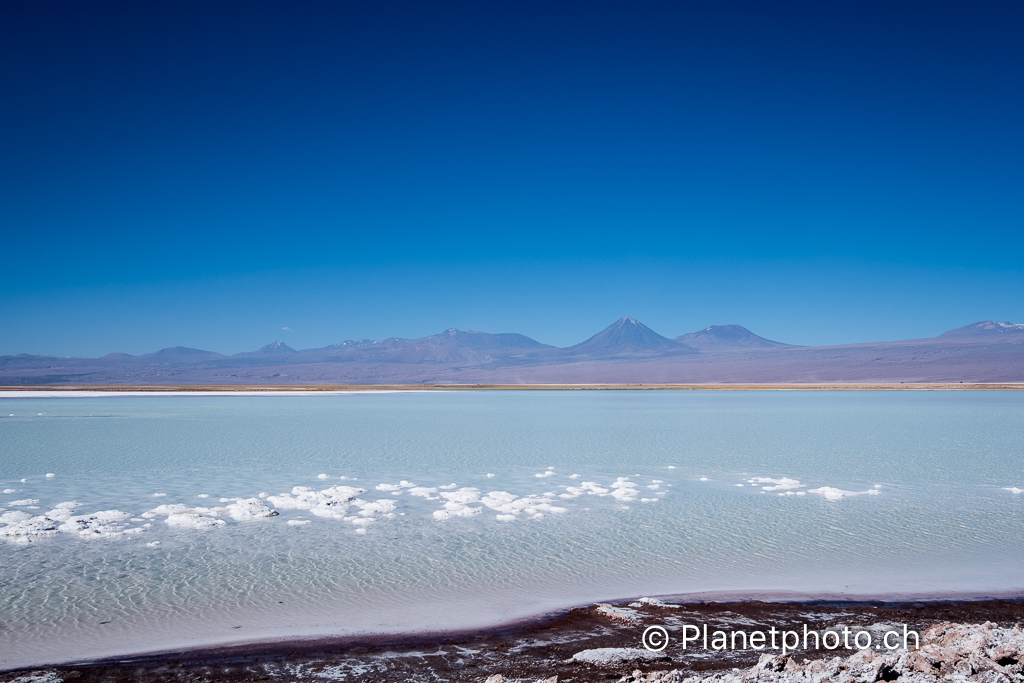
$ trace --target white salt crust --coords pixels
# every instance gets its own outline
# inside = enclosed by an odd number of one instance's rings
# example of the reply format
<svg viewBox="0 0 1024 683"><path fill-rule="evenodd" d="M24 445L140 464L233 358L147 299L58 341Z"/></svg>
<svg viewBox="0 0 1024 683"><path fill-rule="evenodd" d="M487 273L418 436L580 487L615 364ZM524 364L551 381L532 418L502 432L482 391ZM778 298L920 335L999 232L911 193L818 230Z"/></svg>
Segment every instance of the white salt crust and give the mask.
<svg viewBox="0 0 1024 683"><path fill-rule="evenodd" d="M862 491L858 492L848 491L831 487L822 487L815 489L811 489L807 492L820 495L828 500L837 501L849 497L861 495L880 495L880 490L872 488L866 491Z"/></svg>
<svg viewBox="0 0 1024 683"><path fill-rule="evenodd" d="M598 648L581 651L573 655L567 662L580 662L598 665L607 665L658 659L663 655L659 652L653 652L645 649L625 648Z"/></svg>
<svg viewBox="0 0 1024 683"><path fill-rule="evenodd" d="M226 517L242 522L279 516L278 510L306 510L316 516L348 522L361 534L381 519L395 519L397 503L394 499L365 500L359 497L367 489L339 484L320 490L296 485L290 492L272 496L264 492L253 498L223 497L218 501L227 505L211 507L192 506L180 503L163 504L137 516L118 510L101 511L88 515L74 515L80 504L74 501L60 503L47 513L35 516L20 510L5 512L0 508L0 537L11 540L54 535L60 532L75 533L84 538L109 538L139 534L153 527L149 522L134 527L129 524L163 517L167 527L206 530L226 526ZM557 504L560 500L573 500L586 495L613 498L622 510L629 510L627 503L638 501L647 504L659 502L659 497L640 497L641 486L627 477L618 477L608 485L586 480L575 486L562 485L563 493L553 491L522 496L505 491L484 492L474 487L460 487L455 483L430 487L402 479L398 484L382 483L375 486L375 490L396 495L404 493L429 500L444 500L442 507L431 514L436 521L477 516L490 509L497 521L538 520L549 514L565 514L568 509ZM806 486L794 478L755 477L747 481L751 484L760 484L762 489L784 495L804 495L804 491L792 491ZM859 492L823 487L808 491L835 501L853 495L878 495L879 484L872 490ZM664 496L663 480L653 479L644 488L655 496ZM23 499L8 504L32 509L39 499ZM305 526L311 520L287 520L289 526ZM548 467L539 478L554 476L554 467ZM210 494L198 494L199 498L208 499ZM581 478L578 473L568 478ZM1008 488L1016 494L1021 490Z"/></svg>

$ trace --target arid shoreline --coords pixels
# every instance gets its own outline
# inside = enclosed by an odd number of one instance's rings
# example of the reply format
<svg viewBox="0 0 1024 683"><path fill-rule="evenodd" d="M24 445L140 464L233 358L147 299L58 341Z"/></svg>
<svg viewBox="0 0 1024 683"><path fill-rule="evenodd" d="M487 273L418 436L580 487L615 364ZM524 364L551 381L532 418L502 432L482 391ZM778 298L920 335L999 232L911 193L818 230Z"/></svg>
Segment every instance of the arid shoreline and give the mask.
<svg viewBox="0 0 1024 683"><path fill-rule="evenodd" d="M499 674L507 681L557 680L566 683L614 680L638 670L645 672L685 671L689 675L705 675L753 667L764 654L779 655L778 650L709 651L697 644L684 647L677 636L682 622L718 629L799 628L805 624L813 629L897 626L922 631L939 623L980 624L987 622L1007 628L1024 623L1024 597L998 599L914 601L821 600L792 602L736 601L719 602L623 601L577 608L525 622L480 631L371 637L310 639L259 643L126 657L105 661L85 662L0 674L0 682L27 681L106 683L126 681L205 682L358 680L368 683L408 681L480 682ZM674 639L664 651L644 656L640 640L645 627L663 624L673 628ZM595 663L573 659L578 653L602 648L620 648L638 658ZM793 659L811 661L855 654L856 650L797 649L789 654Z"/></svg>
<svg viewBox="0 0 1024 683"><path fill-rule="evenodd" d="M963 391L1024 391L1024 383L948 383L816 383L812 384L780 383L694 384L414 384L350 385L346 384L304 385L66 385L0 386L0 398L7 392L92 392L123 393L127 392L166 393L198 392L207 393L272 392L448 391L487 390L527 391L532 390L658 390L703 391Z"/></svg>

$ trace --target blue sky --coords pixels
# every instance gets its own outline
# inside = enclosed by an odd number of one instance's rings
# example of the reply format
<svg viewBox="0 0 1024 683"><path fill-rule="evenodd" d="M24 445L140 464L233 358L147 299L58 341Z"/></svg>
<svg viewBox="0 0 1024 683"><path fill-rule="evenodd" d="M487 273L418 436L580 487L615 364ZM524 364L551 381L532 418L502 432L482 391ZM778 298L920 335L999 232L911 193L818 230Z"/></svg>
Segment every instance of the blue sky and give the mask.
<svg viewBox="0 0 1024 683"><path fill-rule="evenodd" d="M519 2L241 3L25 2L0 5L0 353L102 354L111 351L142 353L178 344L234 353L278 339L301 349L353 338L416 337L451 328L520 332L556 345L574 344L626 314L671 337L712 324L740 323L767 337L805 345L930 336L981 319L1024 321L1024 6L1016 2L680 3Z"/></svg>

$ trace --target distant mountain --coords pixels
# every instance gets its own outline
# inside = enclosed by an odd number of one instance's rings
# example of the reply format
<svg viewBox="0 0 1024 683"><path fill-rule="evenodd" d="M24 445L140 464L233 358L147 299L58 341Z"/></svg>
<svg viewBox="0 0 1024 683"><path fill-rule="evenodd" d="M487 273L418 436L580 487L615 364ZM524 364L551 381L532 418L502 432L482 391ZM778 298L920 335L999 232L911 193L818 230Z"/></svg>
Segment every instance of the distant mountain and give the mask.
<svg viewBox="0 0 1024 683"><path fill-rule="evenodd" d="M667 338L655 332L635 319L627 316L622 318L582 343L560 350L560 354L567 356L584 356L595 358L646 356L663 354L672 355L697 354L697 350L681 342Z"/></svg>
<svg viewBox="0 0 1024 683"><path fill-rule="evenodd" d="M215 352L180 346L165 348L153 353L137 356L134 358L156 362L181 363L193 363L228 358L222 354Z"/></svg>
<svg viewBox="0 0 1024 683"><path fill-rule="evenodd" d="M713 326L672 340L662 336L631 317L625 317L578 345L557 349L516 333L495 334L453 329L416 339L351 340L318 349L294 350L279 340L256 351L229 356L189 347L173 347L140 356L115 353L99 358L71 358L22 354L0 356L0 385L31 386L257 384L515 384L841 382L964 382L1024 382L1024 325L985 321L952 330L933 338L810 347L794 346L767 340L738 325Z"/></svg>
<svg viewBox="0 0 1024 683"><path fill-rule="evenodd" d="M693 347L701 351L713 351L739 349L791 348L795 345L787 344L766 339L755 334L743 326L731 324L729 325L713 325L699 331L678 336L675 340Z"/></svg>
<svg viewBox="0 0 1024 683"><path fill-rule="evenodd" d="M960 337L991 337L999 335L1012 336L1010 335L1019 336L1024 340L1024 324L1015 324L1007 322L1003 323L989 320L975 323L951 330L939 335L939 338Z"/></svg>
<svg viewBox="0 0 1024 683"><path fill-rule="evenodd" d="M468 348L482 350L513 349L527 349L531 350L550 349L555 347L538 342L524 335L515 333L499 333L495 334L475 331L462 331L454 328L450 328L441 333L413 340L413 343L456 348Z"/></svg>
<svg viewBox="0 0 1024 683"><path fill-rule="evenodd" d="M285 356L297 353L297 351L288 346L282 341L278 340L270 344L265 345L256 351L234 354L234 357L255 357L278 356Z"/></svg>

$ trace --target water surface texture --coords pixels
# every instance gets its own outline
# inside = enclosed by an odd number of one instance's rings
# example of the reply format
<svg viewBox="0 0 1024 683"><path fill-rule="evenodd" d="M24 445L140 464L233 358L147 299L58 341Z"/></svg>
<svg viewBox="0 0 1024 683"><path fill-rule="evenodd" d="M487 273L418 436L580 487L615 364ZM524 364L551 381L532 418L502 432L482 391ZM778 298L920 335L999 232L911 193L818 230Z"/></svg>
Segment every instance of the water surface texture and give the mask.
<svg viewBox="0 0 1024 683"><path fill-rule="evenodd" d="M1014 392L908 392L458 391L295 396L173 396L0 399L0 515L8 515L0 537L0 668L262 638L483 626L582 603L632 596L691 592L786 590L851 594L996 593L1024 589L1024 394ZM60 517L44 535L10 535L19 518ZM84 532L52 529L83 518ZM278 515L246 519L269 508Z"/></svg>

